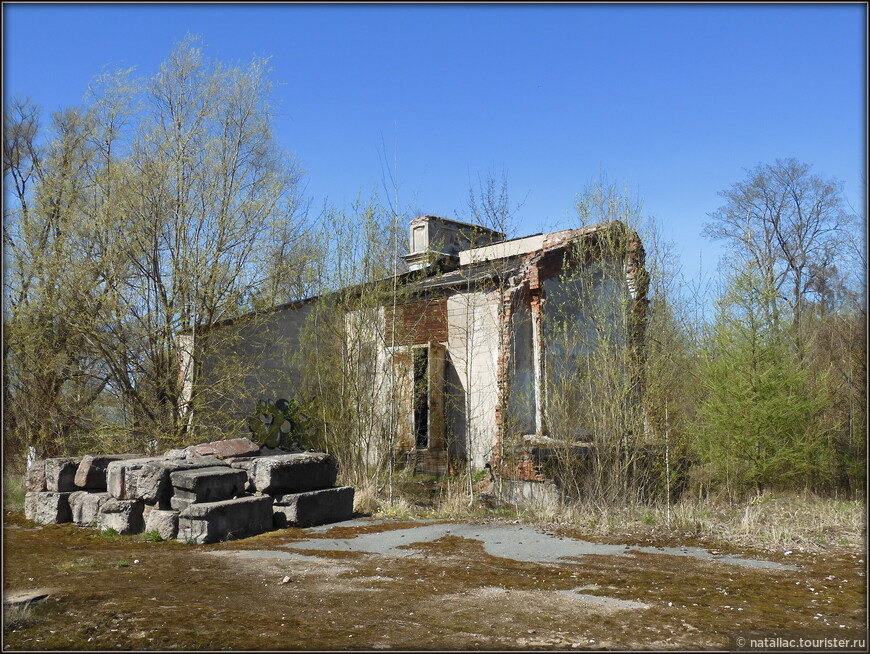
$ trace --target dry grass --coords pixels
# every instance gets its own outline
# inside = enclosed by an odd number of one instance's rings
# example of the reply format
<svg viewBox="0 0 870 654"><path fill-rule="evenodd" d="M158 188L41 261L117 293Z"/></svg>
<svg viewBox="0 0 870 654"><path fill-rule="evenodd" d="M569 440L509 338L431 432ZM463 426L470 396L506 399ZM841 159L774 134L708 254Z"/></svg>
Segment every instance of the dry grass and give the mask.
<svg viewBox="0 0 870 654"><path fill-rule="evenodd" d="M827 498L814 495L776 494L763 494L741 504L715 504L708 501L684 500L669 507L665 505L642 505L612 506L589 503L527 511L524 517L532 522L541 522L575 526L593 535L608 536L629 533L661 538L674 537L688 537L772 551L792 550L814 552L835 548L863 549L866 533L866 506L864 501Z"/></svg>
<svg viewBox="0 0 870 654"><path fill-rule="evenodd" d="M355 507L357 511L382 517L406 519L418 518L468 520L495 518L519 519L522 523L572 527L591 536L604 537L632 536L662 540L687 538L770 551L794 551L817 552L833 549L863 549L866 535L866 505L863 500L830 498L809 494L766 493L741 503L723 503L710 500L685 499L670 506L655 504L614 505L588 502L565 505L495 505L483 502L478 492L471 501L464 485L453 480L415 482L410 478L397 486L392 503L374 488L357 489ZM429 491L420 490L425 484Z"/></svg>

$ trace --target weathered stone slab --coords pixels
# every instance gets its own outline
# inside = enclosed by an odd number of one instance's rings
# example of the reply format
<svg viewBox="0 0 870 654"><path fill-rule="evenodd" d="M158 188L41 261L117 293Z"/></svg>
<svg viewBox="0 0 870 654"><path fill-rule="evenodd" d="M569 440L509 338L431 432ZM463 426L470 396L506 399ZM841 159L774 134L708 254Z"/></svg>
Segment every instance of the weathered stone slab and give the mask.
<svg viewBox="0 0 870 654"><path fill-rule="evenodd" d="M68 492L78 490L75 483L75 477L81 459L73 457L59 457L45 460L45 471L46 487L48 491L61 492Z"/></svg>
<svg viewBox="0 0 870 654"><path fill-rule="evenodd" d="M158 459L145 464L139 471L136 486L137 495L147 503L158 503L162 506L168 506L173 493L173 487L170 476L174 472L184 470L190 470L209 467L229 467L226 463L214 457L198 457L190 459Z"/></svg>
<svg viewBox="0 0 870 654"><path fill-rule="evenodd" d="M187 447L186 450L188 458L195 456L213 456L220 459L257 455L260 451L260 446L247 438L236 438L200 444Z"/></svg>
<svg viewBox="0 0 870 654"><path fill-rule="evenodd" d="M178 540L200 544L255 535L271 530L273 522L272 511L272 498L268 496L248 496L235 499L210 503L192 503L179 516Z"/></svg>
<svg viewBox="0 0 870 654"><path fill-rule="evenodd" d="M298 493L333 487L337 477L337 462L331 455L324 453L297 453L276 456L262 457L249 468L249 478L256 491L269 494Z"/></svg>
<svg viewBox="0 0 870 654"><path fill-rule="evenodd" d="M138 498L138 492L137 485L139 472L146 464L160 459L156 457L144 457L140 458L128 459L110 462L107 467L107 490L112 497L125 500Z"/></svg>
<svg viewBox="0 0 870 654"><path fill-rule="evenodd" d="M138 458L142 458L142 455L132 454L119 454L115 455L85 455L79 464L75 477L75 484L78 488L94 490L107 490L107 485L106 475L108 464L114 461Z"/></svg>
<svg viewBox="0 0 870 654"><path fill-rule="evenodd" d="M254 487L252 479L252 468L255 462L259 460L259 457L240 457L228 462L231 467L245 471L247 477L245 487L246 492L254 493L256 489Z"/></svg>
<svg viewBox="0 0 870 654"><path fill-rule="evenodd" d="M231 499L244 493L246 475L244 471L227 466L221 467L211 467L171 472L170 476L174 491L173 499L191 502L215 502ZM176 508L176 502L171 505Z"/></svg>
<svg viewBox="0 0 870 654"><path fill-rule="evenodd" d="M107 492L91 491L82 490L71 493L69 497L69 503L72 521L78 525L83 526L91 525L97 523L99 519L99 510L103 503L111 497Z"/></svg>
<svg viewBox="0 0 870 654"><path fill-rule="evenodd" d="M141 500L127 500L110 497L100 506L98 521L98 525L101 530L113 529L120 534L127 534L140 533L144 528L143 512L144 504Z"/></svg>
<svg viewBox="0 0 870 654"><path fill-rule="evenodd" d="M27 470L25 476L25 490L32 492L39 492L47 490L45 471L45 460L36 460Z"/></svg>
<svg viewBox="0 0 870 654"><path fill-rule="evenodd" d="M348 520L352 517L353 509L354 489L350 487L338 487L302 493L273 496L273 518L275 528L281 528L289 526L307 527Z"/></svg>
<svg viewBox="0 0 870 654"><path fill-rule="evenodd" d="M185 510L188 506L195 501L187 497L181 497L176 494L171 497L170 502L170 510L177 512L181 512Z"/></svg>
<svg viewBox="0 0 870 654"><path fill-rule="evenodd" d="M167 540L176 538L178 530L178 522L179 514L175 511L154 509L148 513L145 519L145 532L157 531L162 539Z"/></svg>
<svg viewBox="0 0 870 654"><path fill-rule="evenodd" d="M72 518L69 502L70 492L59 492L51 491L31 492L25 494L25 517L36 522L43 524L64 523L71 522Z"/></svg>

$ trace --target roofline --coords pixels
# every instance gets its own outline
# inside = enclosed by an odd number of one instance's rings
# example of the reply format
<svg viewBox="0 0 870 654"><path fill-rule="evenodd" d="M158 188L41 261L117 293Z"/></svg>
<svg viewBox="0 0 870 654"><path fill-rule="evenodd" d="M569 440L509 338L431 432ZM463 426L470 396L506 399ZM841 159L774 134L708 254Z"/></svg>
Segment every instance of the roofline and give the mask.
<svg viewBox="0 0 870 654"><path fill-rule="evenodd" d="M387 277L375 281L344 287L336 291L258 310L248 312L207 325L181 330L179 334L187 334L194 330L209 330L213 328L227 326L259 316L286 310L297 309L321 299L340 293L356 292L360 293L377 284L394 278ZM514 238L497 244L507 243L537 236L545 236L544 244L540 251L546 253L565 247L575 240L603 231L619 227L628 230L628 225L618 219L585 226L574 229L558 230L554 232L533 234ZM516 259L530 253L518 253L482 262L471 262L460 266L451 272L489 266L495 261ZM421 291L448 288L461 282L450 281L441 283L434 281ZM420 270L412 270L397 274L394 279L405 281ZM478 226L433 216L422 216L418 218L437 218L474 227ZM560 235L567 240L558 239L554 244L548 237ZM484 278L489 279L498 276L498 272ZM432 279L433 275L428 275L419 281ZM476 284L485 279L481 278L475 281ZM479 248L469 248L468 252ZM637 233L630 229L630 233Z"/></svg>

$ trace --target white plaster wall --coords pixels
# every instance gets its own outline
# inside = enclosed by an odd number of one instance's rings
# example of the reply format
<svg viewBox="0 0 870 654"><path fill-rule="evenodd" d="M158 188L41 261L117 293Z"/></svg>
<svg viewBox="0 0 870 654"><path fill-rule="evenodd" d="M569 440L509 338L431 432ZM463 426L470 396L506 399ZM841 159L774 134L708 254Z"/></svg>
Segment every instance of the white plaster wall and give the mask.
<svg viewBox="0 0 870 654"><path fill-rule="evenodd" d="M498 297L496 293L469 292L456 294L450 297L447 304L449 331L448 352L457 374L458 382L465 393L465 435L467 451L473 467L480 470L490 459L496 436L495 409L497 405L497 363L499 334Z"/></svg>

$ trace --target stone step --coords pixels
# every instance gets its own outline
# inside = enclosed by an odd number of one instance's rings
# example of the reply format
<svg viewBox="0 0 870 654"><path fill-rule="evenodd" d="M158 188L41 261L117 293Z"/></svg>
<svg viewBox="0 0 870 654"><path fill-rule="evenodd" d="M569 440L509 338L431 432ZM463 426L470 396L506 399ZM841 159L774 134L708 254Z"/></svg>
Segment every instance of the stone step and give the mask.
<svg viewBox="0 0 870 654"><path fill-rule="evenodd" d="M89 526L98 523L99 517L99 511L103 503L111 497L108 492L82 490L70 493L69 500L72 522L80 526Z"/></svg>
<svg viewBox="0 0 870 654"><path fill-rule="evenodd" d="M85 455L79 464L75 475L74 482L77 488L83 489L104 491L107 490L107 470L109 463L115 461L138 458L142 458L142 454L119 454L117 455Z"/></svg>
<svg viewBox="0 0 870 654"><path fill-rule="evenodd" d="M175 471L170 474L171 482L174 488L174 493L171 503L172 508L178 510L185 508L182 503L194 503L215 502L234 498L243 494L247 477L246 472L227 466L218 466L186 470Z"/></svg>
<svg viewBox="0 0 870 654"><path fill-rule="evenodd" d="M230 500L206 503L193 503L180 513L178 524L178 540L192 543L201 544L256 535L271 530L273 525L272 506L272 498L268 496L247 496Z"/></svg>
<svg viewBox="0 0 870 654"><path fill-rule="evenodd" d="M24 505L26 518L35 522L43 524L66 523L73 521L69 501L70 492L44 491L40 492L30 491L25 494L25 501Z"/></svg>
<svg viewBox="0 0 870 654"><path fill-rule="evenodd" d="M275 528L282 528L290 526L307 527L348 520L352 517L353 509L354 489L350 487L337 487L301 493L277 495L273 496L273 519Z"/></svg>
<svg viewBox="0 0 870 654"><path fill-rule="evenodd" d="M299 453L274 456L262 457L251 464L248 470L250 483L256 491L269 494L298 493L333 487L337 478L337 462L331 455L324 453Z"/></svg>

